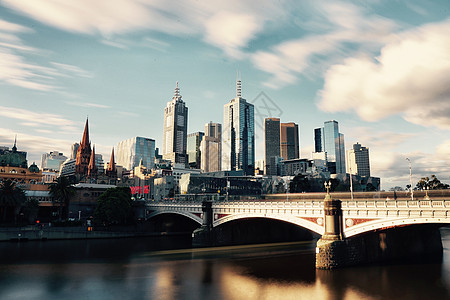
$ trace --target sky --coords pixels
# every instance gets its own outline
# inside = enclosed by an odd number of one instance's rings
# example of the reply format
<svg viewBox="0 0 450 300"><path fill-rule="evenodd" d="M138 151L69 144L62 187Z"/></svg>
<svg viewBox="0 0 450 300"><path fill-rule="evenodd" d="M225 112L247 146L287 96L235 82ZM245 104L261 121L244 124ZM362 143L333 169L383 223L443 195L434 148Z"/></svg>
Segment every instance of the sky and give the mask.
<svg viewBox="0 0 450 300"><path fill-rule="evenodd" d="M167 102L172 99L177 81L182 97L189 109L188 133L204 131L204 124L210 121L223 123L223 105L236 96L236 81L238 72L242 81L242 96L255 105L256 159L264 158L262 122L265 117L279 117L282 121L299 123L301 158L310 158L313 151L313 131L329 120L338 120L340 132L344 134L346 150L357 142L370 149L371 176L381 177L382 189L409 184L409 157L414 185L421 177L435 174L442 182L450 183L450 6L449 0L436 1L404 0L334 1L245 1L79 0L0 0L0 146L12 147L16 134L18 150L27 151L29 164L36 162L39 166L42 153L58 151L68 155L71 144L81 141L85 121L88 116L91 142L108 162L112 148L120 141L137 136L155 139L157 147L162 147L163 112Z"/></svg>

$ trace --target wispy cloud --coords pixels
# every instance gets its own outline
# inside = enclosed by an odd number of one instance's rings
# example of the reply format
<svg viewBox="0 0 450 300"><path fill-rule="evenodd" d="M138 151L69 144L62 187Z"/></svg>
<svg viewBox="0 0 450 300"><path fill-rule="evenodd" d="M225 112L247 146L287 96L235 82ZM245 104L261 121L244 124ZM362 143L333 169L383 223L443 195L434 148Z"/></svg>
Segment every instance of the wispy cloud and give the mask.
<svg viewBox="0 0 450 300"><path fill-rule="evenodd" d="M381 49L381 55L374 60L366 56L346 59L342 64L332 66L326 73L324 87L321 93L321 99L318 105L320 109L330 112L347 111L355 111L363 120L376 121L394 114L401 114L406 121L424 126L434 126L445 129L450 129L450 81L449 75L450 71L450 18L444 22L426 25L417 29L410 30L390 37L390 41Z"/></svg>
<svg viewBox="0 0 450 300"><path fill-rule="evenodd" d="M0 116L6 118L19 120L24 121L21 125L34 126L48 126L54 128L59 128L72 132L76 128L75 126L76 124L72 121L67 119L60 115L52 114L36 111L32 111L20 108L8 107L4 106L0 106Z"/></svg>
<svg viewBox="0 0 450 300"><path fill-rule="evenodd" d="M362 48L376 48L397 26L394 22L379 16L371 14L368 10L346 2L335 1L326 3L318 2L309 7L312 16L305 16L308 21L303 20L297 22L298 26L307 32L315 28L315 34L305 34L297 39L285 41L275 46L269 51L258 51L251 55L252 62L259 69L272 75L264 84L271 88L279 88L296 82L302 76L307 76L313 72L313 76L321 75L333 63L351 55ZM350 48L348 44L354 45Z"/></svg>
<svg viewBox="0 0 450 300"><path fill-rule="evenodd" d="M110 108L110 106L96 103L82 102L67 102L65 103L74 106L83 107L100 108Z"/></svg>

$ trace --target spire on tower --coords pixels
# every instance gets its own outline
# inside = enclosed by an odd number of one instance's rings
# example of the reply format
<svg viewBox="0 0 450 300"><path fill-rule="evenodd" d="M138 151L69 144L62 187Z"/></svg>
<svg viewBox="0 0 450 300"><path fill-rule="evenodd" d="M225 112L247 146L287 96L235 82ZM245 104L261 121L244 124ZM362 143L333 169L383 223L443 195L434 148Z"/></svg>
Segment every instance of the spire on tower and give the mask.
<svg viewBox="0 0 450 300"><path fill-rule="evenodd" d="M12 150L13 152L17 151L16 143L17 139L17 133L15 136L14 144Z"/></svg>
<svg viewBox="0 0 450 300"><path fill-rule="evenodd" d="M177 80L176 85L175 91L173 99L176 100L181 99L180 90L178 86L178 82Z"/></svg>
<svg viewBox="0 0 450 300"><path fill-rule="evenodd" d="M241 96L241 84L240 73L238 70L237 78L236 93L236 97L240 98Z"/></svg>

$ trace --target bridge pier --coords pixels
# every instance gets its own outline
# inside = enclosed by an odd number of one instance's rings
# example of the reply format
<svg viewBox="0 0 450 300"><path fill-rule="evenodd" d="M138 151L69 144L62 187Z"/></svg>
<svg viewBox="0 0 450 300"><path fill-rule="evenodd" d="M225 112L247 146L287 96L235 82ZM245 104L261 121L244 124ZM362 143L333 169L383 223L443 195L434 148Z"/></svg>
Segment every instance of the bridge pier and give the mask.
<svg viewBox="0 0 450 300"><path fill-rule="evenodd" d="M345 237L343 231L343 220L340 200L333 200L328 194L324 202L325 224L325 233L318 241L316 247L316 269L331 269L357 265L376 263L386 263L391 262L395 263L408 261L421 262L436 262L442 260L443 250L440 232L438 226L434 224L410 225L411 226L384 229L349 238Z"/></svg>
<svg viewBox="0 0 450 300"><path fill-rule="evenodd" d="M214 243L213 219L212 202L206 200L202 202L203 222L200 228L195 229L192 235L192 247L205 247L212 246Z"/></svg>

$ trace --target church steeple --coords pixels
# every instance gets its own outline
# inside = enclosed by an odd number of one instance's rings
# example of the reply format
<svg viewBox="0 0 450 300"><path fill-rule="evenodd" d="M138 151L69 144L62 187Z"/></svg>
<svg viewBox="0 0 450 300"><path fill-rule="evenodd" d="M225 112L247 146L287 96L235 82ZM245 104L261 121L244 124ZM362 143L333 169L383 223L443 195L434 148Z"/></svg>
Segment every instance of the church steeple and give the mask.
<svg viewBox="0 0 450 300"><path fill-rule="evenodd" d="M115 163L114 156L114 148L112 148L112 151L110 161L108 167L106 171L106 175L109 177L116 177L117 174L116 173Z"/></svg>
<svg viewBox="0 0 450 300"><path fill-rule="evenodd" d="M91 147L90 143L89 136L88 117L86 121L82 139L80 143L79 147L77 151L75 167L75 173L84 176L88 174L88 168L91 156Z"/></svg>
<svg viewBox="0 0 450 300"><path fill-rule="evenodd" d="M83 136L81 141L80 146L84 145L88 145L90 146L89 134L88 123L88 118L86 118L86 120Z"/></svg>
<svg viewBox="0 0 450 300"><path fill-rule="evenodd" d="M91 157L90 155L90 160L88 168L88 176L91 178L96 178L97 174L97 167L95 163L95 145L92 150Z"/></svg>

